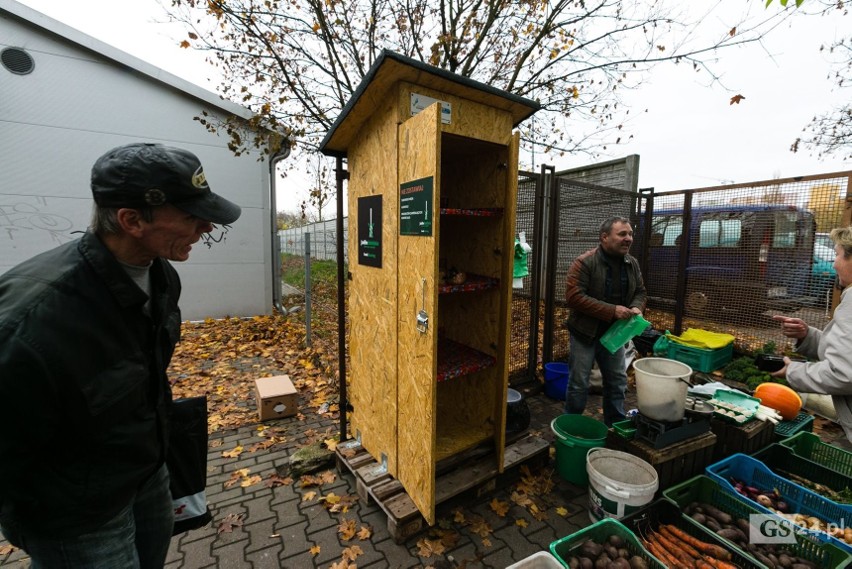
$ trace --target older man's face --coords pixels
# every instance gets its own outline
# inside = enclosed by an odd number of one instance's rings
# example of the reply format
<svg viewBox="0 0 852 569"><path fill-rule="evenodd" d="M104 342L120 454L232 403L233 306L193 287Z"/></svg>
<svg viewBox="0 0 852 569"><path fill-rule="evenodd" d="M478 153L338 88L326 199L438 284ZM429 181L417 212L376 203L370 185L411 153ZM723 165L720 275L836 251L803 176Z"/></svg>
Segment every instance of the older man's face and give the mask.
<svg viewBox="0 0 852 569"><path fill-rule="evenodd" d="M609 234L602 235L601 241L601 245L605 252L611 255L618 255L623 256L627 255L632 244L633 240L633 231L630 223L620 222L615 222L610 230Z"/></svg>

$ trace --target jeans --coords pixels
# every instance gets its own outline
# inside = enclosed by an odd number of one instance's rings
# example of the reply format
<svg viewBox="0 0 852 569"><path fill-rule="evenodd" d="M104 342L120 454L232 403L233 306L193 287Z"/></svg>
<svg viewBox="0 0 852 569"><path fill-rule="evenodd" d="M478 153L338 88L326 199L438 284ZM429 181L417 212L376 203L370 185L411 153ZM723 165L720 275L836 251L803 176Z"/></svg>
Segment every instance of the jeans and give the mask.
<svg viewBox="0 0 852 569"><path fill-rule="evenodd" d="M123 569L161 569L164 565L171 539L174 517L167 467L163 465L158 471L142 484L134 499L112 519L93 532L72 538L56 539L49 536L12 532L7 533L7 528L3 528L4 534L10 542L26 551L31 557L31 569L82 569L86 568Z"/></svg>
<svg viewBox="0 0 852 569"><path fill-rule="evenodd" d="M582 414L585 410L588 392L590 372L596 360L602 376L603 390L603 404L604 422L608 426L625 418L624 403L627 381L625 369L625 351L623 345L612 355L598 340L588 343L572 335L570 339L569 367L570 377L566 394L565 413L572 414Z"/></svg>

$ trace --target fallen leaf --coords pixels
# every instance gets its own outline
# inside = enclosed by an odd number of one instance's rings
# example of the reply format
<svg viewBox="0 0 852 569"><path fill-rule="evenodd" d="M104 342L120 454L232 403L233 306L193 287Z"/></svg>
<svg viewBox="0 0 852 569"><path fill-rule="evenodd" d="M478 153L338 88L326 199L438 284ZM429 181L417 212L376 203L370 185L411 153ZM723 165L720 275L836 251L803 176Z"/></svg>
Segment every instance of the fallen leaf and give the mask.
<svg viewBox="0 0 852 569"><path fill-rule="evenodd" d="M559 516L564 517L566 517L569 513L569 511L565 508L560 506L556 508L556 512Z"/></svg>
<svg viewBox="0 0 852 569"><path fill-rule="evenodd" d="M246 516L244 513L239 514L229 513L220 523L218 527L217 533L228 533L232 532L234 528L241 527L243 526L243 521Z"/></svg>
<svg viewBox="0 0 852 569"><path fill-rule="evenodd" d="M528 523L525 519L521 518L515 520L515 525L519 527L524 528L528 527Z"/></svg>
<svg viewBox="0 0 852 569"><path fill-rule="evenodd" d="M226 451L221 454L225 458L238 458L243 451L243 445L239 445L230 451Z"/></svg>
<svg viewBox="0 0 852 569"><path fill-rule="evenodd" d="M303 494L302 502L303 501L309 501L313 500L316 496L317 493L313 491L310 491Z"/></svg>
<svg viewBox="0 0 852 569"><path fill-rule="evenodd" d="M341 536L344 541L349 541L355 536L356 532L356 523L354 519L343 519L338 526L338 532Z"/></svg>
<svg viewBox="0 0 852 569"><path fill-rule="evenodd" d="M731 97L729 105L738 104L740 103L740 101L745 99L745 97L739 94L732 97Z"/></svg>
<svg viewBox="0 0 852 569"><path fill-rule="evenodd" d="M321 551L321 546L319 545L315 545L310 548L310 553L314 556L318 555Z"/></svg>
<svg viewBox="0 0 852 569"><path fill-rule="evenodd" d="M500 517L504 517L507 513L510 505L506 502L501 501L496 498L493 498L490 504L490 508Z"/></svg>
<svg viewBox="0 0 852 569"><path fill-rule="evenodd" d="M418 550L418 555L421 557L430 557L434 555L442 555L446 549L440 539L436 540L432 540L425 538L423 538L417 542Z"/></svg>
<svg viewBox="0 0 852 569"><path fill-rule="evenodd" d="M349 560L353 561L359 556L363 554L363 550L357 545L353 545L343 550L342 555L343 560Z"/></svg>
<svg viewBox="0 0 852 569"><path fill-rule="evenodd" d="M244 488L257 484L262 483L262 477L259 475L252 475L254 476L244 478L241 482L240 486Z"/></svg>
<svg viewBox="0 0 852 569"><path fill-rule="evenodd" d="M372 529L368 526L361 526L356 536L362 541L370 539L372 535Z"/></svg>

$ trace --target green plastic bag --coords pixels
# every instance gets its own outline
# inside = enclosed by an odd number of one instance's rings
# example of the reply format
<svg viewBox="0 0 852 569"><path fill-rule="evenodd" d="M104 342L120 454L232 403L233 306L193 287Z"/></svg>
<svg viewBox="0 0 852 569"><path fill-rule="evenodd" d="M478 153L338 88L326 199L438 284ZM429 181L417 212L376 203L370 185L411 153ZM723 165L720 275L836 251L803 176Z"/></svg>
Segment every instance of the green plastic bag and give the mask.
<svg viewBox="0 0 852 569"><path fill-rule="evenodd" d="M604 334L600 340L610 353L614 353L631 339L640 334L651 325L651 324L640 315L636 314L628 319L622 319L616 320Z"/></svg>

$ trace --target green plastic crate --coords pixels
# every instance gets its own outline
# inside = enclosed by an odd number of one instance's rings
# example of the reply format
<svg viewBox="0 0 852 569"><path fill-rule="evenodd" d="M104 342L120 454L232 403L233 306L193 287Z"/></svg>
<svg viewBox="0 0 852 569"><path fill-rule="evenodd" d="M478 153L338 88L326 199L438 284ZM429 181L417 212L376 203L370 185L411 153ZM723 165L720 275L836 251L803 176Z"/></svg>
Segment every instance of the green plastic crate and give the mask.
<svg viewBox="0 0 852 569"><path fill-rule="evenodd" d="M800 432L811 432L813 429L814 417L806 412L800 412L795 419L788 421L780 421L775 427L775 434L777 438L781 439L790 437Z"/></svg>
<svg viewBox="0 0 852 569"><path fill-rule="evenodd" d="M635 534L614 518L605 518L579 531L551 543L549 547L551 553L564 567L568 567L568 561L572 554L571 552L588 539L602 543L611 535L618 535L625 540L627 548L631 555L638 555L647 562L648 569L667 569L665 565L647 551L641 544Z"/></svg>
<svg viewBox="0 0 852 569"><path fill-rule="evenodd" d="M823 485L837 492L841 492L846 489L852 488L852 477L847 476L814 462L797 455L790 448L777 443L774 443L753 454L753 458L760 461L781 478L787 479L829 499L828 497L787 475L790 474L798 476L817 484ZM840 506L852 510L852 504L845 502L835 502Z"/></svg>
<svg viewBox="0 0 852 569"><path fill-rule="evenodd" d="M632 419L627 419L627 420L616 422L612 424L613 430L620 436L625 439L629 440L634 438L636 433L637 429Z"/></svg>
<svg viewBox="0 0 852 569"><path fill-rule="evenodd" d="M808 432L801 432L791 437L783 440L779 444L791 448L796 455L800 456L846 476L852 477L852 453L843 449L822 442L818 436Z"/></svg>
<svg viewBox="0 0 852 569"><path fill-rule="evenodd" d="M731 361L733 353L733 344L717 349L706 349L687 346L673 341L669 341L667 346L666 357L677 360L690 366L693 370L707 373L723 367Z"/></svg>
<svg viewBox="0 0 852 569"><path fill-rule="evenodd" d="M748 519L748 515L765 513L724 489L719 483L705 475L699 475L664 491L662 496L675 504L683 511L691 502L710 503L720 510L738 518ZM833 543L818 540L808 535L795 532L796 544L787 545L795 555L812 562L823 569L841 569L849 566L852 561L852 555ZM731 547L739 549L735 544L719 536L719 541L724 541ZM704 527L685 515L684 517L691 523ZM744 555L751 556L746 551Z"/></svg>
<svg viewBox="0 0 852 569"><path fill-rule="evenodd" d="M631 514L620 520L626 527L637 535L646 535L658 530L662 524L670 524L691 536L703 542L720 546L732 553L732 559L728 562L740 569L768 569L764 565L743 551L721 538L714 532L699 524L694 523L681 513L681 508L665 498L660 498L638 511Z"/></svg>

